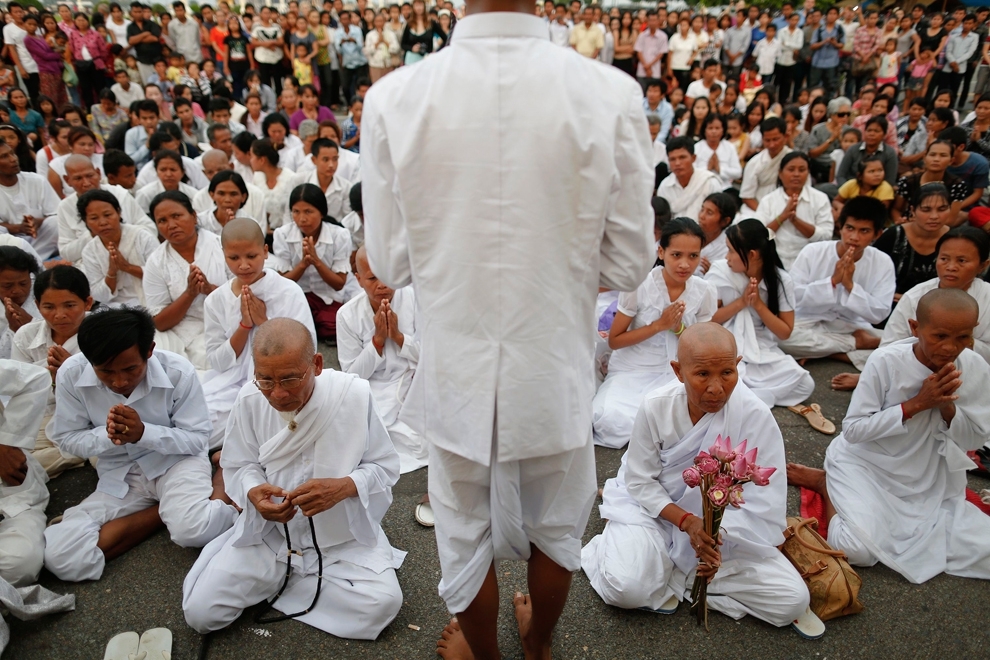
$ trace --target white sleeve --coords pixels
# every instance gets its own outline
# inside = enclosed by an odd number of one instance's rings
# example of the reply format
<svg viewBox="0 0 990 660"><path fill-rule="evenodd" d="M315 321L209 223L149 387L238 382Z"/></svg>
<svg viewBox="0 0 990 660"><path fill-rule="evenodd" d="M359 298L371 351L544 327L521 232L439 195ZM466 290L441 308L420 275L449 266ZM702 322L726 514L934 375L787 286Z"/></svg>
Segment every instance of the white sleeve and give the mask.
<svg viewBox="0 0 990 660"><path fill-rule="evenodd" d="M57 214L58 230L58 247L60 257L74 263L81 261L84 246L93 238L83 226L84 233L77 233L76 214L75 209L68 206L60 204Z"/></svg>
<svg viewBox="0 0 990 660"><path fill-rule="evenodd" d="M108 262L104 255L100 253L94 241L99 241L99 238L91 238L82 251L80 264L82 272L86 275L89 282L92 296L95 300L105 303L113 299L114 295L110 290L105 280L108 270Z"/></svg>
<svg viewBox="0 0 990 660"><path fill-rule="evenodd" d="M121 202L122 212L122 217L126 223L134 227L140 228L148 232L157 239L159 233L156 225L152 219L143 211L135 199L129 194L117 198Z"/></svg>
<svg viewBox="0 0 990 660"><path fill-rule="evenodd" d="M625 477L627 490L631 496L650 517L658 518L665 507L673 502L669 494L661 484L660 479L663 469L660 457L661 446L658 441L659 435L653 417L649 414L648 403L644 400L639 409L633 427L626 456L626 468Z"/></svg>
<svg viewBox="0 0 990 660"><path fill-rule="evenodd" d="M755 155L754 158L747 163L744 170L740 191L740 197L743 199L751 199L755 198L757 190L757 180L756 176L757 162Z"/></svg>
<svg viewBox="0 0 990 660"><path fill-rule="evenodd" d="M143 269L143 278L142 283L145 299L145 306L150 314L156 315L173 302L165 276L162 260L157 258L147 261Z"/></svg>
<svg viewBox="0 0 990 660"><path fill-rule="evenodd" d="M221 293L219 289L209 295L204 303L204 327L206 352L210 367L216 371L223 372L233 368L238 360L238 356L234 352L226 332L226 319L221 308L222 302L219 298L211 301L215 294Z"/></svg>
<svg viewBox="0 0 990 660"><path fill-rule="evenodd" d="M370 340L366 344L356 329L351 327L350 317L348 313L337 313L337 344L338 358L342 371L354 374L368 381L384 360L384 356L380 356Z"/></svg>
<svg viewBox="0 0 990 660"><path fill-rule="evenodd" d="M46 411L51 384L51 379L47 369L29 363L10 360L0 360L0 396L9 397L6 407L0 402L0 445L4 445L30 451L34 449L38 431Z"/></svg>

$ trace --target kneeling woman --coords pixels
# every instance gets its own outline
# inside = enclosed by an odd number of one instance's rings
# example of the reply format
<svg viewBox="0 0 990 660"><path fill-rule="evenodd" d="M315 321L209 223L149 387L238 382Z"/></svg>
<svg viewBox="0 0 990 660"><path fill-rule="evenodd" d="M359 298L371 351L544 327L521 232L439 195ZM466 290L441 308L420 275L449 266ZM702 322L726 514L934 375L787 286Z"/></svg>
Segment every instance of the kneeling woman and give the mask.
<svg viewBox="0 0 990 660"><path fill-rule="evenodd" d="M14 337L11 359L44 367L50 371L53 386L48 398L46 414L39 430L33 456L45 469L49 477L54 478L66 470L83 465L84 459L61 453L46 435L46 426L54 414L55 406L54 384L57 372L65 360L79 352L76 336L80 325L93 304L89 283L81 271L72 266L58 265L39 274L33 286L34 297L41 317L21 327Z"/></svg>
<svg viewBox="0 0 990 660"><path fill-rule="evenodd" d="M790 276L783 268L768 230L758 219L747 219L726 229L725 238L728 248L726 260L713 263L705 279L717 288L719 310L711 318L733 332L742 360L739 367L740 379L768 406L791 406L802 402L813 392L815 384L811 374L777 346L778 339L788 339L793 328L795 316L794 309L795 294Z"/></svg>
<svg viewBox="0 0 990 660"><path fill-rule="evenodd" d="M111 192L100 189L85 192L78 200L77 210L93 237L83 248L81 262L82 270L86 274L94 298L101 303L113 306L145 303L142 284L144 264L149 256L158 246L156 239L148 232L136 226L121 224L119 200Z"/></svg>
<svg viewBox="0 0 990 660"><path fill-rule="evenodd" d="M157 195L151 202L150 211L165 242L159 245L148 258L144 270L144 287L146 308L153 315L156 328L156 347L183 355L199 369L206 370L208 366L205 350L203 304L207 295L232 277L226 266L219 236L197 226L197 217L189 197L178 191L167 191Z"/></svg>
<svg viewBox="0 0 990 660"><path fill-rule="evenodd" d="M658 254L662 265L653 269L636 291L619 294L617 311L609 333L609 346L613 351L609 364L607 377L595 397L593 405L594 444L620 449L628 443L637 412L646 394L675 378L669 362L676 357L679 336L688 325L711 320L717 308L716 288L704 280L693 276L700 262L705 233L695 221L687 218L675 218L665 224L662 230Z"/></svg>

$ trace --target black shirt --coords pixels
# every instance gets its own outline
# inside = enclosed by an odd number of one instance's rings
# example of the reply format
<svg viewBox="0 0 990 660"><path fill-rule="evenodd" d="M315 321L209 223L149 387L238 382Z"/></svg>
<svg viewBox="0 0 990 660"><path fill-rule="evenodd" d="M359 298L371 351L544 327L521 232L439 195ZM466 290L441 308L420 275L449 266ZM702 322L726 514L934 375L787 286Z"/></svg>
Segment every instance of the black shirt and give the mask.
<svg viewBox="0 0 990 660"><path fill-rule="evenodd" d="M162 55L162 47L160 42L152 43L152 42L137 44L134 48L137 61L142 64L153 65L156 60L161 59ZM137 22L132 22L127 28L126 33L128 40L143 33L150 33L159 39L161 35L161 28L155 23L151 21L143 21L140 27Z"/></svg>
<svg viewBox="0 0 990 660"><path fill-rule="evenodd" d="M936 255L934 251L927 255L922 255L915 251L909 242L903 225L897 225L888 229L874 242L873 247L889 255L895 265L896 293L903 294L918 284L923 283L938 276L935 269Z"/></svg>

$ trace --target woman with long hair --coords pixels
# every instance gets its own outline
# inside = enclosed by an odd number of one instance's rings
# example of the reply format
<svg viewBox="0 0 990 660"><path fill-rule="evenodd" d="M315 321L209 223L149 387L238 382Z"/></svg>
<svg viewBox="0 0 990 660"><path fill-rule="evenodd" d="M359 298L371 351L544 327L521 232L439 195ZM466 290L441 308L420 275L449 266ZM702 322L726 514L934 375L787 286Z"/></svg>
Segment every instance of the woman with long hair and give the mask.
<svg viewBox="0 0 990 660"><path fill-rule="evenodd" d="M638 35L632 31L633 18L631 12L623 11L620 17L618 30L612 30L614 39L615 51L612 65L627 73L631 76L635 76L636 63L634 47Z"/></svg>
<svg viewBox="0 0 990 660"><path fill-rule="evenodd" d="M191 199L198 193L197 189L187 183L188 179L184 171L183 157L177 152L161 148L156 154L153 161L156 178L153 182L146 185L135 193L135 200L145 213L149 213L152 200L161 193L168 191L179 191Z"/></svg>
<svg viewBox="0 0 990 660"><path fill-rule="evenodd" d="M690 137L697 142L704 138L703 127L706 120L712 113L712 108L711 103L707 97L698 97L694 102L685 119L679 126L680 130L678 136L683 136Z"/></svg>
<svg viewBox="0 0 990 660"><path fill-rule="evenodd" d="M432 52L434 27L426 8L425 0L413 0L412 11L402 35L401 42L401 47L404 53L404 64L408 65L419 61Z"/></svg>
<svg viewBox="0 0 990 660"><path fill-rule="evenodd" d="M78 89L81 105L88 108L98 102L98 95L106 83L107 60L109 60L109 50L107 44L98 31L92 28L88 17L84 12L75 13L74 21L76 29L69 33L69 44L71 49L74 67L79 80Z"/></svg>
<svg viewBox="0 0 990 660"><path fill-rule="evenodd" d="M18 159L21 172L35 172L35 152L31 149L27 139L23 132L19 129L12 125L0 125L0 137L14 152Z"/></svg>
<svg viewBox="0 0 990 660"><path fill-rule="evenodd" d="M37 100L40 109L41 94L48 97L55 107L68 102L68 98L65 85L62 79L64 60L64 54L55 51L45 38L38 33L37 17L28 14L24 20L24 28L27 33L24 37L24 46L28 50L38 66L39 82L39 96ZM46 122L51 120L45 117Z"/></svg>
<svg viewBox="0 0 990 660"><path fill-rule="evenodd" d="M266 138L252 143L250 150L250 161L251 167L254 172L253 184L265 191L265 207L269 232L282 225L286 214L288 196L291 191L295 174L291 169L279 167L279 154L273 146L271 139Z"/></svg>
<svg viewBox="0 0 990 660"><path fill-rule="evenodd" d="M23 132L35 147L43 146L45 137L45 123L40 113L32 109L27 95L21 88L12 88L8 96L8 104L10 108L10 123Z"/></svg>

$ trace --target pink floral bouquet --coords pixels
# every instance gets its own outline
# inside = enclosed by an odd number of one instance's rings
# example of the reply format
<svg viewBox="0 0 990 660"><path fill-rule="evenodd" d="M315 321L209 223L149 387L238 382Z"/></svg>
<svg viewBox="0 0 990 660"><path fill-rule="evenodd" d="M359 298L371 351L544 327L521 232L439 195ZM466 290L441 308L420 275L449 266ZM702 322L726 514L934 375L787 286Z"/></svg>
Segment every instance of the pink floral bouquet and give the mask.
<svg viewBox="0 0 990 660"><path fill-rule="evenodd" d="M707 452L702 451L694 460L694 466L683 471L682 476L688 487L701 489L704 530L715 542L717 547L720 524L726 506L740 508L745 502L743 498L743 484L751 482L758 486L767 486L771 475L776 471L776 467L762 467L756 464L757 448L747 450L747 441L743 440L738 446L732 447L730 438L719 435ZM707 593L708 579L697 575L692 588L692 607L695 611L699 624L704 624L707 631Z"/></svg>

